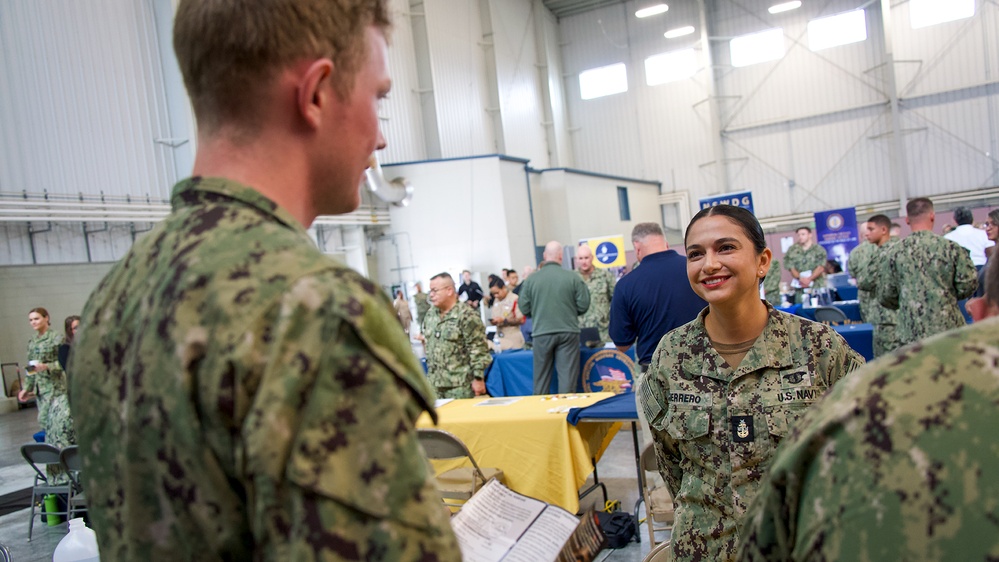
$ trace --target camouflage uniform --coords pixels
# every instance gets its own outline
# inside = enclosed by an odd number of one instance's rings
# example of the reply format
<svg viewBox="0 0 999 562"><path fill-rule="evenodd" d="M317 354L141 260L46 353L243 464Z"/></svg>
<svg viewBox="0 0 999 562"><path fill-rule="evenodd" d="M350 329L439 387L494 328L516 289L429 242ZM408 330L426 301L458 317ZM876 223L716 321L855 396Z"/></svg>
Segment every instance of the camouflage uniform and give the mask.
<svg viewBox="0 0 999 562"><path fill-rule="evenodd" d="M873 244L865 244L873 247L873 251L864 255L862 260L854 264L854 258L852 252L850 257L851 271L858 283L858 293L869 295L869 307L866 313L862 312L863 320L874 325L873 344L874 358L891 352L901 346L898 338L897 325L897 311L883 306L877 299L880 275L880 265L884 263L890 247L898 243L898 238L890 238L880 247Z"/></svg>
<svg viewBox="0 0 999 562"><path fill-rule="evenodd" d="M739 522L766 471L780 441L803 414L834 383L865 361L830 327L775 310L767 304L769 318L765 328L734 373L710 343L704 324L707 308L695 320L667 334L659 344L641 389L644 409L653 434L660 473L665 480L675 504L675 524L672 531L674 561L710 560L714 562L732 560L739 537Z"/></svg>
<svg viewBox="0 0 999 562"><path fill-rule="evenodd" d="M965 325L966 322L956 302L972 295L977 287L977 272L966 249L959 245L930 231L917 231L892 246L880 263L880 282L878 288L878 297L882 305L890 309L898 309L896 331L901 346L937 333Z"/></svg>
<svg viewBox="0 0 999 562"><path fill-rule="evenodd" d="M420 292L413 295L413 300L414 300L417 313L417 324L422 325L424 317L431 306L428 299L428 294Z"/></svg>
<svg viewBox="0 0 999 562"><path fill-rule="evenodd" d="M872 308L879 305L874 289L860 287L868 280L867 287L876 286L874 282L877 278L878 269L876 256L880 247L873 243L864 241L850 252L847 264L847 271L857 282L860 313L863 322L874 324L875 313Z"/></svg>
<svg viewBox="0 0 999 562"><path fill-rule="evenodd" d="M774 259L771 263L770 267L764 279L763 284L766 300L772 305L777 306L781 303L780 292L780 282L782 277L780 260Z"/></svg>
<svg viewBox="0 0 999 562"><path fill-rule="evenodd" d="M586 285L590 293L590 305L587 311L578 317L579 327L597 327L602 341L606 342L611 340L608 332L610 319L610 308L614 290L615 278L609 269L594 268L588 279L583 274L578 272Z"/></svg>
<svg viewBox="0 0 999 562"><path fill-rule="evenodd" d="M784 257L785 267L788 271L795 269L800 273L807 271L813 271L818 267L824 265L828 259L827 251L821 246L817 244L812 244L807 250L801 245L796 243L790 247ZM810 287L823 286L816 283L824 274L820 272L818 276L813 277ZM803 290L799 288L795 288L796 299L800 299L803 294Z"/></svg>
<svg viewBox="0 0 999 562"><path fill-rule="evenodd" d="M849 560L892 561L999 560L999 520L996 501L999 496L999 445L990 433L999 423L999 319L993 319L925 340L871 364L839 383L785 441L743 522L745 526L739 559L750 561L810 560L815 562Z"/></svg>
<svg viewBox="0 0 999 562"><path fill-rule="evenodd" d="M492 362L485 336L485 328L477 310L458 302L443 317L437 307L432 308L425 317L422 328L425 344L429 380L440 398L470 398L474 396L471 385L473 379L483 379L486 370Z"/></svg>
<svg viewBox="0 0 999 562"><path fill-rule="evenodd" d="M24 390L35 393L38 412L38 423L45 432L45 442L59 448L76 444L76 437L67 394L67 378L58 361L58 349L62 341L62 336L50 328L42 335L32 337L27 346L28 361L34 360L47 365L48 369L44 371L26 373ZM63 483L69 479L59 465L48 465L46 469L47 475L53 483Z"/></svg>
<svg viewBox="0 0 999 562"><path fill-rule="evenodd" d="M171 215L136 243L97 288L87 304L71 362L70 395L77 421L90 514L100 543L102 560L416 560L436 555L438 560L460 560L460 555L415 431L415 421L425 410L434 417L433 394L384 293L372 283L319 252L303 227L286 211L250 188L219 178L191 178L174 187Z"/></svg>

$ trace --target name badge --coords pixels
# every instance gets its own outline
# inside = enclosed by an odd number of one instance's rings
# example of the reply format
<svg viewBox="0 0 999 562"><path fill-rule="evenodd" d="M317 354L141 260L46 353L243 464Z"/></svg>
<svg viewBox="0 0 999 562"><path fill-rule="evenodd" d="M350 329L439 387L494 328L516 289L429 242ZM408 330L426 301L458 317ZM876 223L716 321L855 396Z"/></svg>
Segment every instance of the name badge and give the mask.
<svg viewBox="0 0 999 562"><path fill-rule="evenodd" d="M732 416L730 419L732 434L732 440L736 443L744 443L754 441L755 437L753 422L753 416Z"/></svg>
<svg viewBox="0 0 999 562"><path fill-rule="evenodd" d="M710 407L712 403L712 394L701 394L677 391L679 392L671 392L668 396L668 403L673 405L691 407Z"/></svg>

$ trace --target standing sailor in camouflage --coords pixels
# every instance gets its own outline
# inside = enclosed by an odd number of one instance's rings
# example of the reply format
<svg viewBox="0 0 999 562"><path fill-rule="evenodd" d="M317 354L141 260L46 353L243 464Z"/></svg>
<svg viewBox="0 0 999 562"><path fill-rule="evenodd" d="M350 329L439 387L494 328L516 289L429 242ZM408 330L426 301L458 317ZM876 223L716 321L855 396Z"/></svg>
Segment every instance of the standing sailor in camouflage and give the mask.
<svg viewBox="0 0 999 562"><path fill-rule="evenodd" d="M795 289L795 302L801 302L805 288L812 288L822 286L819 282L824 273L824 267L828 258L826 250L813 241L812 230L809 226L802 226L796 230L796 243L790 247L785 255L785 266L792 276L791 287Z"/></svg>
<svg viewBox="0 0 999 562"><path fill-rule="evenodd" d="M413 297L417 313L417 324L421 326L425 316L431 305L430 305L427 294L423 292L421 283L417 282L414 287L416 291Z"/></svg>
<svg viewBox="0 0 999 562"><path fill-rule="evenodd" d="M432 392L384 293L374 284L319 251L306 229L318 215L347 214L360 204L359 184L373 152L385 146L376 110L392 84L386 68L387 2L372 0L277 0L269 2L181 0L175 13L174 46L200 128L193 176L174 187L171 213L131 248L99 285L86 306L69 367L89 511L105 562L177 560L460 560L460 554L414 426L423 411L435 419Z"/></svg>
<svg viewBox="0 0 999 562"><path fill-rule="evenodd" d="M859 225L860 236L864 238L864 242L857 246L850 252L847 264L847 271L857 282L858 292L857 290L861 320L864 322L874 324L872 308L877 302L876 291L859 288L863 278L868 277L875 280L877 276L877 267L874 257L878 252L878 245L871 242L868 228L869 222Z"/></svg>
<svg viewBox="0 0 999 562"><path fill-rule="evenodd" d="M600 338L604 342L612 341L609 334L610 308L614 293L615 277L608 269L597 268L593 267L593 254L588 244L583 243L577 247L576 259L577 271L585 283L590 294L590 306L578 319L580 327L595 327L599 329Z"/></svg>
<svg viewBox="0 0 999 562"><path fill-rule="evenodd" d="M764 279L763 284L765 298L772 306L779 306L781 303L781 293L780 289L781 275L781 267L780 260L773 259Z"/></svg>
<svg viewBox="0 0 999 562"><path fill-rule="evenodd" d="M999 521L996 504L999 492L999 444L990 433L999 423L999 317L932 337L866 366L843 381L795 427L778 454L743 522L745 529L738 559L748 561L958 561L999 559ZM999 314L999 269L992 263L987 274L986 303L968 301L977 322L983 314Z"/></svg>
<svg viewBox="0 0 999 562"><path fill-rule="evenodd" d="M438 398L468 398L485 394L485 372L492 362L485 336L485 328L477 310L467 306L456 306L458 298L453 279L448 273L441 273L431 278L429 298L434 306L425 316L420 338L425 346L429 381L436 391Z"/></svg>
<svg viewBox="0 0 999 562"><path fill-rule="evenodd" d="M58 360L58 350L64 339L55 331L51 329L49 314L45 308L38 307L29 311L29 322L37 335L32 337L27 346L28 365L26 372L24 388L19 392L18 397L23 403L34 393L38 410L38 421L45 434L45 442L59 448L76 444L76 437L68 400L66 375ZM58 464L47 465L46 469L50 482L58 484L66 482L68 477Z"/></svg>
<svg viewBox="0 0 999 562"><path fill-rule="evenodd" d="M880 264L881 271L878 295L880 303L887 308L898 310L897 331L900 345L905 345L937 333L966 325L964 317L957 305L957 301L970 297L978 286L977 272L966 249L956 243L932 232L935 219L933 205L929 198L911 199L907 204L907 222L913 230L912 234L891 247Z"/></svg>
<svg viewBox="0 0 999 562"><path fill-rule="evenodd" d="M870 254L864 253L856 261L852 253L850 258L851 272L857 280L858 292L870 299L866 313L863 320L874 325L873 344L874 358L891 352L900 347L897 330L897 311L883 306L877 298L877 291L882 281L880 265L885 261L891 247L898 242L898 239L890 236L890 219L884 215L874 215L864 226L867 239L874 251Z"/></svg>
<svg viewBox="0 0 999 562"><path fill-rule="evenodd" d="M672 532L672 561L732 561L739 538L739 523L782 439L816 400L836 382L864 362L831 327L778 311L759 298L760 283L767 273L771 256L761 227L750 212L740 207L721 205L704 209L693 218L686 231L687 273L692 289L709 304L695 320L663 336L641 389L644 409L653 434L659 470L674 500L675 522Z"/></svg>

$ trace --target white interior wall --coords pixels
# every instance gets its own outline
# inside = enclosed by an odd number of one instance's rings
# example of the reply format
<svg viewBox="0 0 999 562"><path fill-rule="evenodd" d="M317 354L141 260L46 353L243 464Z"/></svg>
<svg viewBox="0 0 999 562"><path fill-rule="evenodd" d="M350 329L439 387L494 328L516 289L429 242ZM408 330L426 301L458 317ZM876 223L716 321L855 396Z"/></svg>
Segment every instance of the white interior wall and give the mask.
<svg viewBox="0 0 999 562"><path fill-rule="evenodd" d="M770 16L766 0L706 0L715 72L703 72L683 82L649 87L644 83L644 59L651 55L695 44L703 62L707 54L699 44L700 18L696 0L675 0L666 14L638 21L632 14L643 3L632 1L560 19L569 112L578 167L599 172L659 179L668 191L689 189L692 203L707 195L743 189L754 191L758 215L767 217L898 200L900 194L893 188L890 163L892 130L880 3L866 5L868 40L812 53L808 46L806 31L808 20L857 8L861 3L849 0L804 3L800 9ZM999 100L997 96L999 8L993 1L979 0L975 18L914 30L909 27L907 2L896 3L892 10L893 49L899 87L904 156L902 174L908 196L946 194L999 184ZM781 60L742 68L731 68L728 38L779 26L784 28L787 53ZM579 100L578 72L616 62L628 62L629 92L595 100ZM712 74L718 89L718 105L722 128L722 155L714 154L707 80ZM696 34L673 40L663 39L662 31L684 25L694 25ZM724 159L724 188L715 181L713 163L719 155Z"/></svg>
<svg viewBox="0 0 999 562"><path fill-rule="evenodd" d="M30 309L37 307L47 308L52 328L62 335L65 317L72 315L79 315L88 297L113 264L109 263L95 264L86 264L0 267L0 362L17 362L23 368L27 361L26 350L28 341L34 334L26 320Z"/></svg>
<svg viewBox="0 0 999 562"><path fill-rule="evenodd" d="M575 242L581 239L605 236L622 235L628 240L632 229L636 224L643 222L654 222L661 225L661 216L658 203L659 185L621 179L607 178L578 173L567 172L565 176L567 200L566 213L569 217L570 227L565 239L558 237L560 241L567 241ZM630 212L630 220L621 220L620 207L618 203L618 186L627 188Z"/></svg>
<svg viewBox="0 0 999 562"><path fill-rule="evenodd" d="M525 162L501 159L499 163L500 182L502 187L507 240L509 245L510 261L504 267L520 270L524 265L535 265L535 235L532 219L532 212L527 174L525 167Z"/></svg>
<svg viewBox="0 0 999 562"><path fill-rule="evenodd" d="M406 208L391 207L391 224L385 236L377 241L375 248L379 256L378 279L384 286L419 280L425 281L438 272L468 269L477 272L497 272L504 267L509 267L512 257L510 248L506 204L499 156L415 163L389 166L385 170L388 179L404 175L414 186L414 197ZM523 189L524 180L521 176L519 188Z"/></svg>
<svg viewBox="0 0 999 562"><path fill-rule="evenodd" d="M388 98L383 100L379 114L382 131L388 147L379 154L380 161L385 162L414 161L426 159L427 155L423 124L420 113L420 98L413 38L413 17L410 11L408 0L391 0L390 7L394 23L391 32L388 54L388 68L392 81L392 89ZM417 25L422 25L422 21L418 21Z"/></svg>
<svg viewBox="0 0 999 562"><path fill-rule="evenodd" d="M165 199L176 178L171 148L157 142L170 136L160 63L154 10L152 2L120 2L112 0L97 0L93 2L0 2L0 97L0 192L64 195L88 194L127 195Z"/></svg>

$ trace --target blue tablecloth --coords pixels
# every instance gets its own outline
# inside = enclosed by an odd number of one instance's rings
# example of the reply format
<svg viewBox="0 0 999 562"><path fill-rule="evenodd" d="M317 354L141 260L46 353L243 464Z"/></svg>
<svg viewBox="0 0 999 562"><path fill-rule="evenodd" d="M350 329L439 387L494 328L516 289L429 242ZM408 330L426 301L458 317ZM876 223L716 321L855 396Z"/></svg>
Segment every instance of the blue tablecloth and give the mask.
<svg viewBox="0 0 999 562"><path fill-rule="evenodd" d="M870 324L851 324L853 325L832 326L846 341L850 347L862 355L868 361L873 360L873 326Z"/></svg>
<svg viewBox="0 0 999 562"><path fill-rule="evenodd" d="M533 394L533 352L529 350L507 351L494 355L493 362L487 373L487 390L490 395L495 397L508 396L527 396ZM584 369L588 360L599 352L604 351L604 348L595 349L580 347L580 370ZM549 394L557 393L557 376L553 376ZM633 362L635 360L634 346L626 353ZM576 391L584 392L582 376Z"/></svg>
<svg viewBox="0 0 999 562"><path fill-rule="evenodd" d="M575 425L582 419L627 420L637 420L637 407L635 396L632 392L627 392L605 399L586 407L570 409L567 418L568 423Z"/></svg>
<svg viewBox="0 0 999 562"><path fill-rule="evenodd" d="M859 302L837 301L831 305L842 311L850 321L861 322L862 320L860 313ZM815 321L814 313L815 307L805 307L800 304L796 304L786 307L776 307L777 310L796 315Z"/></svg>

